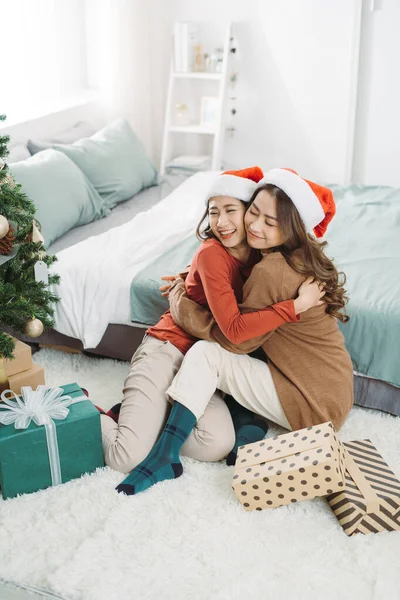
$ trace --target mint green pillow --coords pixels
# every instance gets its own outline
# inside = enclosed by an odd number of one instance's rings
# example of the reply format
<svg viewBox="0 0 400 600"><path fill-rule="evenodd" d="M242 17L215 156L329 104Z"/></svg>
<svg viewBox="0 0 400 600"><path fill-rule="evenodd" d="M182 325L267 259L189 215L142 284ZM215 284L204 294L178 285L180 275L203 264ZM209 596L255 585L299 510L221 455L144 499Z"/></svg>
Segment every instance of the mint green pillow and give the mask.
<svg viewBox="0 0 400 600"><path fill-rule="evenodd" d="M37 211L35 216L41 224L46 248L53 242L75 226L83 225L99 218L107 212L102 206L102 201L98 193L77 166L66 155L53 149L49 149L38 153L26 160L8 165L16 183L21 184L22 190L35 203Z"/></svg>
<svg viewBox="0 0 400 600"><path fill-rule="evenodd" d="M54 148L66 154L83 172L93 185L100 195L108 208L113 208L117 203L127 200L144 188L156 184L157 178L157 171L148 157L142 144L135 134L126 120L120 119L102 129L89 138L84 138L69 145L63 144L53 144Z"/></svg>

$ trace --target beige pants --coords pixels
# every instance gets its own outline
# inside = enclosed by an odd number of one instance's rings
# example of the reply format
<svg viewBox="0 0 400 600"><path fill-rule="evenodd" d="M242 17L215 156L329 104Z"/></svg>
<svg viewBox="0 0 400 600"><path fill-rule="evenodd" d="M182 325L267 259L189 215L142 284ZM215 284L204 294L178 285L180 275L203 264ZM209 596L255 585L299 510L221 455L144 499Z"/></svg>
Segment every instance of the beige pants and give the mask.
<svg viewBox="0 0 400 600"><path fill-rule="evenodd" d="M125 473L130 471L146 457L153 447L165 425L171 406L166 390L171 384L183 361L183 354L169 342L163 342L146 335L141 345L132 357L129 373L125 381L121 408L118 425L107 415L101 415L102 437L105 463L114 469ZM209 404L182 448L181 454L201 461L217 461L223 459L233 447L235 442L235 434L231 417L221 393L214 389Z"/></svg>
<svg viewBox="0 0 400 600"><path fill-rule="evenodd" d="M187 352L180 369L172 384L167 390L170 397L187 407L198 419L202 417L216 388L232 395L238 403L255 413L284 427L291 430L277 394L268 365L264 362L246 355L233 354L215 343L204 341L199 341Z"/></svg>

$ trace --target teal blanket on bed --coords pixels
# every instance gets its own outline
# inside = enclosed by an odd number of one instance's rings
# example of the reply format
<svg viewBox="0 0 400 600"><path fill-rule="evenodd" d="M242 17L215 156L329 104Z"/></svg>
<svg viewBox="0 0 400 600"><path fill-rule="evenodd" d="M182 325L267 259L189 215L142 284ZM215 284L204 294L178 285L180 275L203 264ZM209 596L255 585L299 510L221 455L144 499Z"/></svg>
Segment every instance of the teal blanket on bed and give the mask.
<svg viewBox="0 0 400 600"><path fill-rule="evenodd" d="M144 270L138 273L132 281L130 290L131 310L131 321L151 325L157 323L160 317L169 307L168 298L162 297L158 288L166 282L161 281L162 275L173 275L183 270L186 266L190 264L193 257L201 243L194 233L178 243L162 255L149 264Z"/></svg>
<svg viewBox="0 0 400 600"><path fill-rule="evenodd" d="M345 338L346 346L352 358L355 371L400 387L400 190L386 187L346 186L331 185L337 204L337 213L329 228L325 238L328 243L326 253L347 276L346 288L350 297L347 312L351 318L349 322L340 326ZM160 295L158 288L161 284L160 276L167 274L174 274L190 263L200 243L193 234L157 259L134 278L131 287L132 321L148 324L155 324L163 312L168 309L168 301Z"/></svg>
<svg viewBox="0 0 400 600"><path fill-rule="evenodd" d="M326 251L327 255L333 258L339 269L344 271L347 277L346 289L350 298L347 308L350 320L347 324L339 324L345 338L346 346L352 358L354 370L365 375L382 380L400 387L400 190L381 186L354 186L330 186L334 194L337 205L337 213L329 227L325 239L329 242Z"/></svg>

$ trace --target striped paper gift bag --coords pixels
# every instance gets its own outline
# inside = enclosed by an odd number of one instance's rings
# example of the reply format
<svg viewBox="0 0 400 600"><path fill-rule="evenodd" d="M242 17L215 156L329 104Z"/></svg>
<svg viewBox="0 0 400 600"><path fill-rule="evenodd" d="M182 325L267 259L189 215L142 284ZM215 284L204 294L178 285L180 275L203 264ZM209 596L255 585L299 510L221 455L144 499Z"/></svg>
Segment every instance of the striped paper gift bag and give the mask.
<svg viewBox="0 0 400 600"><path fill-rule="evenodd" d="M376 533L382 531L400 530L400 483L369 439L349 442L344 442L346 471L345 476L345 490L331 494L327 498L329 505L338 519L346 534L350 536L356 533Z"/></svg>

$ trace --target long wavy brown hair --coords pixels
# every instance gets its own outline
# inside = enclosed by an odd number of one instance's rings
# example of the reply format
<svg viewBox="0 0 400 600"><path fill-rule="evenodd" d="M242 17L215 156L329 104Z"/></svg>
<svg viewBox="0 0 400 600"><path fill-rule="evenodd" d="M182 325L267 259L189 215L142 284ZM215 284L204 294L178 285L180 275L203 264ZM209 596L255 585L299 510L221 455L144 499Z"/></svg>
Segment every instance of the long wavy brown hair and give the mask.
<svg viewBox="0 0 400 600"><path fill-rule="evenodd" d="M327 245L326 241L319 242L311 235L307 233L303 222L297 209L286 193L279 188L271 184L266 184L257 189L250 200L248 207L253 203L259 193L263 190L267 191L276 199L277 217L280 230L284 243L273 250L281 252L291 268L298 273L307 277L311 276L325 284L325 294L324 299L327 304L326 312L344 323L348 321L350 317L346 314L344 309L348 299L345 288L346 277L343 272L338 272L333 262L324 253L324 249Z"/></svg>

